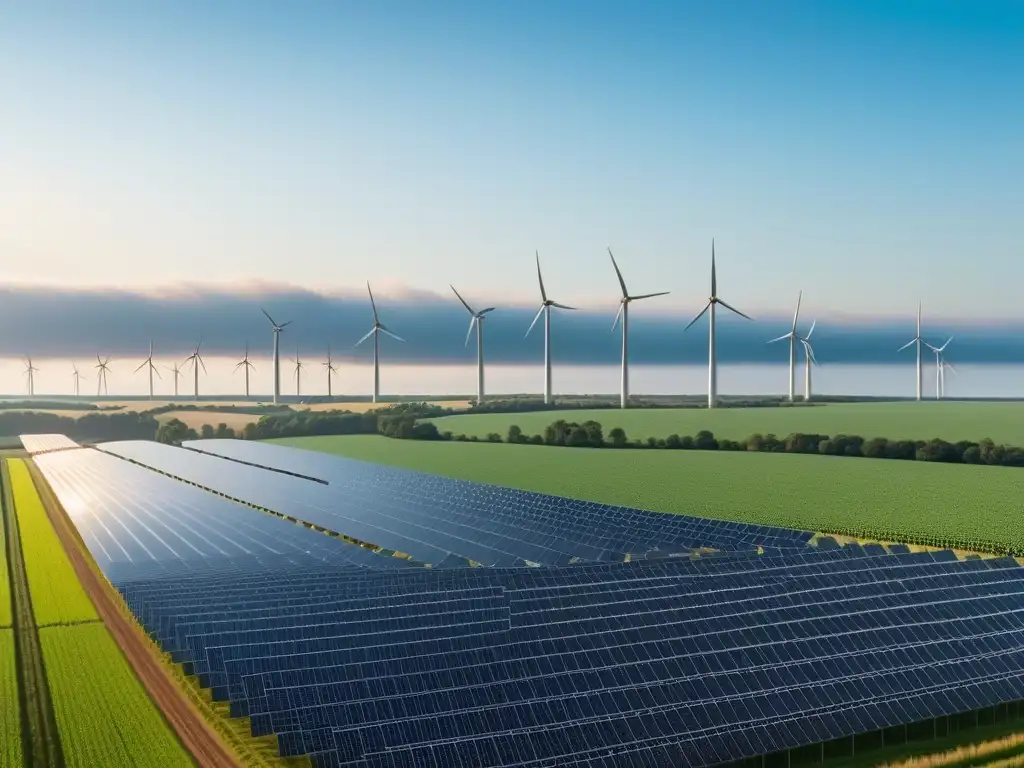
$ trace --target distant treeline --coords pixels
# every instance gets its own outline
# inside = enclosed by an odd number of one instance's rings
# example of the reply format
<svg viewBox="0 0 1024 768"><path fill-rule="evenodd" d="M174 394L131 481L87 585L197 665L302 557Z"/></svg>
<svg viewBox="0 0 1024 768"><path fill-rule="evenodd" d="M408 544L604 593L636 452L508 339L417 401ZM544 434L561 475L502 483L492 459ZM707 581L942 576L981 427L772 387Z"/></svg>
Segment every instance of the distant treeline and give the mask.
<svg viewBox="0 0 1024 768"><path fill-rule="evenodd" d="M90 402L79 401L45 400L30 399L28 400L0 400L0 411L15 410L57 410L80 411L105 411L120 410L120 406L100 406Z"/></svg>
<svg viewBox="0 0 1024 768"><path fill-rule="evenodd" d="M219 413L237 413L257 415L284 413L291 413L291 408L286 404L249 404L237 405L233 404L223 405L211 405L191 403L170 403L150 409L145 409L145 401L139 401L138 408L152 414L161 414L176 411L197 411Z"/></svg>
<svg viewBox="0 0 1024 768"><path fill-rule="evenodd" d="M59 433L80 441L93 441L139 439L151 440L156 435L159 425L156 419L149 413L127 412L88 412L79 417L71 417L41 412L5 411L0 413L0 435L7 435Z"/></svg>
<svg viewBox="0 0 1024 768"><path fill-rule="evenodd" d="M557 402L547 403L541 398L524 396L485 400L481 403L471 399L469 407L459 413L504 413L535 412L557 410L590 410L620 408L619 397L603 395L584 395L558 398ZM894 401L900 398L889 398L846 396L816 396L813 401L807 402L800 400L792 401L780 396L725 396L718 399L718 408L739 408L812 407L828 403L840 403ZM661 396L633 396L630 400L630 409L670 408L689 408L698 409L707 407L707 397L698 395L680 396L665 395Z"/></svg>

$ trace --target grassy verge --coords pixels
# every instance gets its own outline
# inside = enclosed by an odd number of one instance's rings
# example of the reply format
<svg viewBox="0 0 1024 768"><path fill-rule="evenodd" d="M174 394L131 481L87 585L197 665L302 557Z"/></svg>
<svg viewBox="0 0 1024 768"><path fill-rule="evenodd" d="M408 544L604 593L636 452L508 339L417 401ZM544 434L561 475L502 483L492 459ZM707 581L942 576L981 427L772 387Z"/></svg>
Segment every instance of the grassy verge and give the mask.
<svg viewBox="0 0 1024 768"><path fill-rule="evenodd" d="M22 734L20 712L20 705L18 697L17 664L15 650L14 631L10 628L0 628L0 765L17 767L23 765Z"/></svg>

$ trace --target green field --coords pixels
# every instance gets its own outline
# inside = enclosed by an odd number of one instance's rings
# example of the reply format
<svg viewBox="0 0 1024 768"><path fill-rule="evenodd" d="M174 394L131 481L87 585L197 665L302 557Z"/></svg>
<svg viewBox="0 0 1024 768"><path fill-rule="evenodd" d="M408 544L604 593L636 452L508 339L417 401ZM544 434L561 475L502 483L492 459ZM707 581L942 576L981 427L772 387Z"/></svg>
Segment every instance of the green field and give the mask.
<svg viewBox="0 0 1024 768"><path fill-rule="evenodd" d="M7 562L7 545L5 537L5 526L0 518L0 629L12 627L12 609L9 574Z"/></svg>
<svg viewBox="0 0 1024 768"><path fill-rule="evenodd" d="M82 587L68 557L53 528L24 461L19 459L9 459L8 463L12 494L20 532L24 559L35 622L38 627L98 620L98 616L92 603Z"/></svg>
<svg viewBox="0 0 1024 768"><path fill-rule="evenodd" d="M18 696L14 633L12 629L0 629L0 766L21 766L22 760L21 727L19 715L20 707Z"/></svg>
<svg viewBox="0 0 1024 768"><path fill-rule="evenodd" d="M705 429L713 432L716 437L739 440L756 433L776 435L780 438L795 432L835 435L844 434L895 439L926 440L937 437L951 442L989 438L1001 444L1024 445L1024 402L924 402L909 402L824 404L816 406L700 409L615 409L548 411L515 413L457 415L433 419L440 430L482 437L495 432L505 437L510 425L518 425L526 435L542 434L545 427L559 418L579 422L591 419L603 424L605 437L613 427L622 427L630 439L691 435Z"/></svg>
<svg viewBox="0 0 1024 768"><path fill-rule="evenodd" d="M1017 468L989 467L771 453L588 449L479 443L407 441L373 436L287 438L273 442L475 481L645 509L819 531L861 533L867 538L906 540L953 539L1024 547L1024 521L1020 513L1020 499L1024 497L1024 471Z"/></svg>
<svg viewBox="0 0 1024 768"><path fill-rule="evenodd" d="M68 627L50 627L39 631L43 655L66 765L74 768L100 766L125 767L142 765L191 767L194 763L178 742L105 627L101 622Z"/></svg>

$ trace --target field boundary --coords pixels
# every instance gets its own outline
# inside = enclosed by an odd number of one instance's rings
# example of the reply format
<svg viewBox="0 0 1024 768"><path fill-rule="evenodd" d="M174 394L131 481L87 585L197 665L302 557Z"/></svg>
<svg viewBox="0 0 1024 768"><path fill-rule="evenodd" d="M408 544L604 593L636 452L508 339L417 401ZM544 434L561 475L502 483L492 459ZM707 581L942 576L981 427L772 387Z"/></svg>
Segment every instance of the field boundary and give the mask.
<svg viewBox="0 0 1024 768"><path fill-rule="evenodd" d="M22 553L19 528L15 512L7 461L3 460L0 464L1 503L7 548L8 571L11 585L12 621L14 632L19 704L21 715L23 757L26 766L50 768L64 766L64 758L32 605L27 573Z"/></svg>

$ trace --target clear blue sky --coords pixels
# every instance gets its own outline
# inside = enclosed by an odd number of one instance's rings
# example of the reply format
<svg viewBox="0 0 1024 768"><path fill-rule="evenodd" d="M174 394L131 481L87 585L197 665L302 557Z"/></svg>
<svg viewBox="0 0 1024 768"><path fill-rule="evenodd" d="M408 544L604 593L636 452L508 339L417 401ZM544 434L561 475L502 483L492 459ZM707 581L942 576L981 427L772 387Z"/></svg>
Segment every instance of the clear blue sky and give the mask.
<svg viewBox="0 0 1024 768"><path fill-rule="evenodd" d="M909 315L920 297L935 316L989 318L1020 317L1024 262L1024 3L974 0L667 2L252 2L75 2L9 2L0 9L0 280L69 286L156 287L177 281L287 283L329 292L357 289L369 278L388 290L446 291L451 281L467 296L509 302L534 300L533 250L539 247L552 297L572 304L612 303L617 286L603 250L610 243L635 291L672 290L663 308L696 313L706 292L710 239L717 237L722 297L749 312L787 311L802 286L809 311Z"/></svg>

